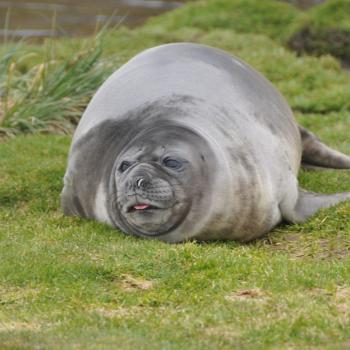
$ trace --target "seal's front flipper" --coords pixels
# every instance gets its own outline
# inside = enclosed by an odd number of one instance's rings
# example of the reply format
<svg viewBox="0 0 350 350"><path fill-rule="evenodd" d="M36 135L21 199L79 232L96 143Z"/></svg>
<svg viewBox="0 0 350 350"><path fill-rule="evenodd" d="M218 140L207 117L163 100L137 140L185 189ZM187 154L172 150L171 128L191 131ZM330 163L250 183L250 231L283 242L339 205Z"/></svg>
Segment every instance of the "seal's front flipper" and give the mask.
<svg viewBox="0 0 350 350"><path fill-rule="evenodd" d="M343 201L350 199L350 192L341 193L328 195L324 194L320 194L309 192L299 189L298 198L297 202L293 210L288 210L282 214L284 218L288 221L295 223L303 223L320 209L327 208L337 204Z"/></svg>
<svg viewBox="0 0 350 350"><path fill-rule="evenodd" d="M307 168L308 167L318 167L338 169L350 169L350 157L342 153L332 149L324 144L312 133L306 129L299 126L300 135L301 135L303 151L302 156L302 165Z"/></svg>

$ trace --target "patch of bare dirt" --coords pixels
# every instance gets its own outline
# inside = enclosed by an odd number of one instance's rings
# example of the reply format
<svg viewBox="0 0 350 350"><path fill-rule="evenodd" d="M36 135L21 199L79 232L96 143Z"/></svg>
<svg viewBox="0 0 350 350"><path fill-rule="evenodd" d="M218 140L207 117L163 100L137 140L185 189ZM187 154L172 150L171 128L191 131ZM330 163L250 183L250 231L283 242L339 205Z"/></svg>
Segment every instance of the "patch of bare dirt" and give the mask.
<svg viewBox="0 0 350 350"><path fill-rule="evenodd" d="M320 260L338 259L342 259L350 256L350 243L344 235L340 232L338 235L325 238L314 239L297 233L298 234L289 234L276 238L271 238L265 241L266 242L265 246L275 251L287 253L294 259L307 258L312 258Z"/></svg>
<svg viewBox="0 0 350 350"><path fill-rule="evenodd" d="M0 285L0 305L9 304L22 303L26 302L28 298L34 298L40 291L39 289L31 288L26 288L12 287Z"/></svg>
<svg viewBox="0 0 350 350"><path fill-rule="evenodd" d="M209 335L211 336L222 337L228 339L236 338L241 336L242 334L243 333L238 330L233 327L235 326L227 325L223 325L219 326L215 326L206 328L205 332Z"/></svg>
<svg viewBox="0 0 350 350"><path fill-rule="evenodd" d="M136 278L128 274L124 274L122 277L122 280L120 284L121 288L127 291L132 292L138 290L148 290L154 287L154 282L140 278Z"/></svg>
<svg viewBox="0 0 350 350"><path fill-rule="evenodd" d="M343 324L350 322L350 287L338 286L335 290L331 291L324 289L320 288L316 288L310 289L309 293L316 296L322 296L327 297L329 305L336 311L335 318L340 319Z"/></svg>
<svg viewBox="0 0 350 350"><path fill-rule="evenodd" d="M334 302L336 310L342 315L343 319L347 322L349 322L350 318L350 288L348 287L340 287L336 290L334 298L335 300Z"/></svg>
<svg viewBox="0 0 350 350"><path fill-rule="evenodd" d="M118 307L114 309L111 308L101 307L90 310L104 317L109 318L123 318L132 317L138 314L143 313L144 313L146 309L139 306L135 306L131 307Z"/></svg>
<svg viewBox="0 0 350 350"><path fill-rule="evenodd" d="M268 293L258 288L256 289L249 289L237 291L226 296L225 297L226 300L231 301L245 301L250 300L265 301L269 297Z"/></svg>
<svg viewBox="0 0 350 350"><path fill-rule="evenodd" d="M42 327L41 324L36 323L32 322L23 322L11 321L9 322L0 322L0 332L17 331L29 330L30 331L40 331L41 327Z"/></svg>

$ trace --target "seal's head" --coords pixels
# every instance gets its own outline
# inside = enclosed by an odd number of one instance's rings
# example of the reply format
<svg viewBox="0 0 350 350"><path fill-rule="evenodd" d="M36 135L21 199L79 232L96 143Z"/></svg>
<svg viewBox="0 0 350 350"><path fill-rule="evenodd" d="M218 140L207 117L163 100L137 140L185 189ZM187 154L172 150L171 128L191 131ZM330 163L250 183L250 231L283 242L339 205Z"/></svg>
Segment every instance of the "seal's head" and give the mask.
<svg viewBox="0 0 350 350"><path fill-rule="evenodd" d="M199 207L205 205L206 196L210 191L212 174L208 172L208 162L213 162L210 150L205 140L193 131L183 127L175 126L155 126L143 131L128 143L117 157L113 173L112 184L114 188L115 197L113 209L116 215L119 226L128 233L145 237L155 237L165 240L170 240L165 237L172 233L190 217L192 223L196 213L200 213ZM181 240L188 238L183 236Z"/></svg>

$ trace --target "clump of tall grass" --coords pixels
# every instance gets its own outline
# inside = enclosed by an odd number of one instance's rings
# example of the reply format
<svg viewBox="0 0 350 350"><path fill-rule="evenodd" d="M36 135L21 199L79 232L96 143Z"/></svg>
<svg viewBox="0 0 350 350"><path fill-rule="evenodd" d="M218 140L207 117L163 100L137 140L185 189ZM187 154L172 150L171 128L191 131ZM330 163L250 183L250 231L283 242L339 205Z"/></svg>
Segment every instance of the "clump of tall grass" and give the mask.
<svg viewBox="0 0 350 350"><path fill-rule="evenodd" d="M35 56L30 47L24 44L18 44L7 51L0 59L0 135L14 135L20 133L53 132L66 133L70 132L79 119L88 101L97 88L111 71L111 67L105 62L101 60L102 42L101 36L97 36L90 42L94 44L89 48L83 48L69 59L57 59L51 54L40 57L39 62L25 70L21 69L21 63L26 57ZM51 46L50 53L54 52Z"/></svg>

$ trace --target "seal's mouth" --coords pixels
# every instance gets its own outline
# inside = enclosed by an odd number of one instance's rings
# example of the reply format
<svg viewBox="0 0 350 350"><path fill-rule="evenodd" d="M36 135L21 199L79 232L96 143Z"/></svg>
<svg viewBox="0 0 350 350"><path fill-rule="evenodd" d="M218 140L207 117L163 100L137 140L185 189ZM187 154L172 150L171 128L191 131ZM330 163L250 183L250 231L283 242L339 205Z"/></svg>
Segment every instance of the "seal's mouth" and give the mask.
<svg viewBox="0 0 350 350"><path fill-rule="evenodd" d="M127 212L129 213L132 212L143 212L151 210L157 210L162 209L156 206L144 203L140 203L138 204L132 205L127 208Z"/></svg>

